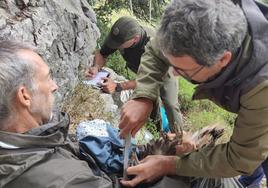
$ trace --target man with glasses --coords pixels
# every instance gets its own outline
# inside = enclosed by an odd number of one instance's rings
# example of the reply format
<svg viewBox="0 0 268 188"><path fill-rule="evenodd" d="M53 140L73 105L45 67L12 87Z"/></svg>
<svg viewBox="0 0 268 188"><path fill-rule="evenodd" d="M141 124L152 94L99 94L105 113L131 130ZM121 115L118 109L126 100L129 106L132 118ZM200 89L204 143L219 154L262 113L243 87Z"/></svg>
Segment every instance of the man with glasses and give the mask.
<svg viewBox="0 0 268 188"><path fill-rule="evenodd" d="M172 66L174 71L174 75L180 75L186 79L187 80L193 83L194 83L194 80L191 79L200 72L205 66L201 66L191 69L183 69L173 66Z"/></svg>
<svg viewBox="0 0 268 188"><path fill-rule="evenodd" d="M252 0L235 1L227 0L223 1L217 0L173 0L166 9L161 21L156 40L150 42L142 59L137 84L133 99L123 107L120 125L121 133L123 137L129 132L134 135L144 123L147 114L151 111L153 102L157 96L157 90L161 83L161 78L172 64L174 71L188 80L198 85L192 99L209 99L226 110L237 114L232 135L229 142L218 145L212 148L207 148L192 152L182 157L172 156L150 156L144 160L137 166L128 168L127 172L136 177L130 181L123 181L124 185L132 186L145 181L152 181L166 175L175 175L193 177L209 177L213 178L234 177L242 174L249 175L268 157L268 45L268 6ZM166 64L159 60L159 53L165 60ZM159 45L162 50L157 50Z"/></svg>

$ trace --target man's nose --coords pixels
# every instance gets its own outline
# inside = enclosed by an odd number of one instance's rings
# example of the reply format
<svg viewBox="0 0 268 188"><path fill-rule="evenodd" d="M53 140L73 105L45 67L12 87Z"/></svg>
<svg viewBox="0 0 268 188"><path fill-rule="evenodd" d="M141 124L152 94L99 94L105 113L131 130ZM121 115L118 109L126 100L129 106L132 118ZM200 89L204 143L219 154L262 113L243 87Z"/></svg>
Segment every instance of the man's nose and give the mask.
<svg viewBox="0 0 268 188"><path fill-rule="evenodd" d="M53 83L52 88L52 92L53 92L57 91L59 87L58 86L54 80L53 81L52 85Z"/></svg>

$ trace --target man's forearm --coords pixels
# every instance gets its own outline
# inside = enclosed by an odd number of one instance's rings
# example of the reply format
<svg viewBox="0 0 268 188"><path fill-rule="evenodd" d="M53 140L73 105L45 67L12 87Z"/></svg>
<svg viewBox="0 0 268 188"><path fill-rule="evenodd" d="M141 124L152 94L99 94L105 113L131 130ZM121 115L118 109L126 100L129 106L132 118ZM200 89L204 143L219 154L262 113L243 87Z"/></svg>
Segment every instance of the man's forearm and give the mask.
<svg viewBox="0 0 268 188"><path fill-rule="evenodd" d="M93 65L93 67L99 68L97 69L100 70L105 66L106 62L106 59L98 50L95 54Z"/></svg>
<svg viewBox="0 0 268 188"><path fill-rule="evenodd" d="M143 97L147 98L153 101L157 100L160 94L159 95L159 90L160 88L163 84L163 80L168 71L169 67L169 65L167 61L161 52L157 47L157 42L153 40L146 45L146 49L141 58L141 62L139 68L136 80L136 88L132 96L133 99Z"/></svg>
<svg viewBox="0 0 268 188"><path fill-rule="evenodd" d="M95 67L99 70L100 70L106 65L104 64L95 63L94 62L93 67Z"/></svg>

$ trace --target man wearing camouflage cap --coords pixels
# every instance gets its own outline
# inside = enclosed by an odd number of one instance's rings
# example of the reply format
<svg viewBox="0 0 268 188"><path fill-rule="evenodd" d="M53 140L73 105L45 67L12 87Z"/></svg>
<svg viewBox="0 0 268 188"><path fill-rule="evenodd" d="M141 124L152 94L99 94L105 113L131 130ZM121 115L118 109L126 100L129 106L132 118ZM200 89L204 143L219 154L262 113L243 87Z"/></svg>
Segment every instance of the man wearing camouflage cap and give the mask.
<svg viewBox="0 0 268 188"><path fill-rule="evenodd" d="M86 76L90 79L94 78L96 75L106 63L106 58L118 49L126 62L126 66L135 73L137 73L139 67L142 54L145 52L145 46L150 39L154 36L154 32L148 28L145 28L139 25L139 23L133 18L124 16L118 19L113 25L100 50L95 53L95 56L93 66L89 68L86 72ZM178 101L177 96L178 89L178 85L177 81L170 70L169 72L165 77L164 86L160 89L160 93L161 99L165 108L170 126L175 124L180 121L180 113ZM115 83L111 78L103 78L104 82L102 85L102 90L108 93L121 92L122 90L135 89L136 87L136 81L132 80L119 83ZM159 112L159 107L156 103L154 109L150 116L155 120L159 119L158 118Z"/></svg>

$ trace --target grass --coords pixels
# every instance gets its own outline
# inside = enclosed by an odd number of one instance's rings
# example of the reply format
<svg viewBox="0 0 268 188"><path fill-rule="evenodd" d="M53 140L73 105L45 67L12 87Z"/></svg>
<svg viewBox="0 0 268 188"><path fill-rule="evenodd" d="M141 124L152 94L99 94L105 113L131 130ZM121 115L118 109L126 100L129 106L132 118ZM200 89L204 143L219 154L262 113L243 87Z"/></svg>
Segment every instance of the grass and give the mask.
<svg viewBox="0 0 268 188"><path fill-rule="evenodd" d="M185 118L185 125L184 129L194 131L200 129L205 126L215 124L219 124L224 127L225 127L225 132L224 141L227 141L231 134L232 134L232 130L236 115L225 110L219 107L212 102L208 100L199 100L193 101L192 99L192 95L194 91L195 86L184 79L180 77L179 82L179 99L181 106L181 110Z"/></svg>

